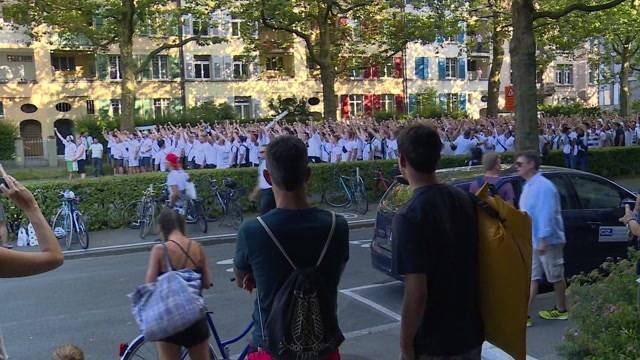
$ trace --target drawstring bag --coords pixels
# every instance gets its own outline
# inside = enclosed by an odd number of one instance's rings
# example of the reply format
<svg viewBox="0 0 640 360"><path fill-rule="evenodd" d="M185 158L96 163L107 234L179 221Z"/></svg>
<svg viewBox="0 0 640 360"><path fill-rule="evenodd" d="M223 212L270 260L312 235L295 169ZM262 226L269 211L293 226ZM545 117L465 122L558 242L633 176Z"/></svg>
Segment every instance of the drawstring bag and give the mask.
<svg viewBox="0 0 640 360"><path fill-rule="evenodd" d="M34 229L32 224L30 223L29 223L27 228L28 236L28 245L32 247L40 245L39 244L39 243Z"/></svg>
<svg viewBox="0 0 640 360"><path fill-rule="evenodd" d="M18 247L25 247L29 245L29 240L26 229L22 226L20 226L17 236L17 242L16 242Z"/></svg>
<svg viewBox="0 0 640 360"><path fill-rule="evenodd" d="M188 198L193 200L197 199L197 194L196 190L195 183L191 181L187 181L185 185L185 193Z"/></svg>
<svg viewBox="0 0 640 360"><path fill-rule="evenodd" d="M135 292L129 295L132 301L132 314L146 340L157 341L166 338L186 329L207 314L204 298L200 295L201 287L201 275L190 269L185 269L174 271L171 266L167 248L164 244L164 252L165 266L168 272L160 275L155 283L149 283L138 286Z"/></svg>

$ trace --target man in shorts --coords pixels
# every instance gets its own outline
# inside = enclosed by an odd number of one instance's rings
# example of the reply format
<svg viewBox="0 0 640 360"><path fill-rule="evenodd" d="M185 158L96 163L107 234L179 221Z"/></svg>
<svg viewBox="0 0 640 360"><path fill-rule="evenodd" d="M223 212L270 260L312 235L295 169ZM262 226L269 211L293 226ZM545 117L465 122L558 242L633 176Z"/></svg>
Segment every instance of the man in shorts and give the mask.
<svg viewBox="0 0 640 360"><path fill-rule="evenodd" d="M529 308L538 291L539 284L544 278L553 285L556 299L555 309L539 311L539 317L548 320L568 320L568 314L566 304L566 284L564 276L564 267L563 250L566 242L559 194L553 183L544 177L539 171L541 160L537 151L526 151L517 155L515 164L518 170L518 175L526 180L520 199L520 209L528 214L532 220L532 234L533 248L532 271ZM530 317L526 326L532 326L532 321Z"/></svg>

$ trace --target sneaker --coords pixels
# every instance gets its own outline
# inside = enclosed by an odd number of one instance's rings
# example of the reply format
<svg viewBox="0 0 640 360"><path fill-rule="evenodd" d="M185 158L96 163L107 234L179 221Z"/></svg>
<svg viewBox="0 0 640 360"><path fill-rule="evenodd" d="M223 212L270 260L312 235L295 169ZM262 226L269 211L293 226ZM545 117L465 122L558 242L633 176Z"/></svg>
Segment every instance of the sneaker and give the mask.
<svg viewBox="0 0 640 360"><path fill-rule="evenodd" d="M533 319L532 321L531 317L528 316L526 324L527 329L528 328L533 326Z"/></svg>
<svg viewBox="0 0 640 360"><path fill-rule="evenodd" d="M555 308L551 310L544 310L539 312L539 316L543 319L548 320L568 320L569 316L568 312L567 311L561 312Z"/></svg>

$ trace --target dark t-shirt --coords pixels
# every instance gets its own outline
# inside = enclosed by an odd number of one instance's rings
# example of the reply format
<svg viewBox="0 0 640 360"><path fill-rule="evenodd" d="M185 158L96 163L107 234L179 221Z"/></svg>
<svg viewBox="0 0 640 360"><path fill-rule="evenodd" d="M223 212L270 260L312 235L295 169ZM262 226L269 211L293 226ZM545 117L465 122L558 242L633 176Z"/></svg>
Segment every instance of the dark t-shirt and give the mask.
<svg viewBox="0 0 640 360"><path fill-rule="evenodd" d="M614 147L615 146L625 146L625 133L623 129L621 128L620 128L615 131Z"/></svg>
<svg viewBox="0 0 640 360"><path fill-rule="evenodd" d="M253 273L260 298L262 319L265 323L271 311L273 299L280 287L291 273L293 269L261 225L255 218L244 222L239 229L234 264L240 271ZM271 230L295 265L300 268L315 266L330 231L331 223L331 215L328 211L316 208L293 210L276 208L261 217ZM348 239L349 231L346 219L337 214L333 238L319 268L333 302L332 306L337 309L337 289L342 272L349 257ZM253 344L259 346L262 341L261 326L254 326ZM256 324L260 324L260 315L258 311L258 300L255 301L253 317Z"/></svg>
<svg viewBox="0 0 640 360"><path fill-rule="evenodd" d="M479 303L477 278L478 256L477 242L478 236L475 209L468 195L461 190L448 185L436 184L416 189L412 197L393 219L393 269L400 274L427 274L427 297L425 313L414 341L416 355L445 356L459 355L480 346L483 341L483 334Z"/></svg>

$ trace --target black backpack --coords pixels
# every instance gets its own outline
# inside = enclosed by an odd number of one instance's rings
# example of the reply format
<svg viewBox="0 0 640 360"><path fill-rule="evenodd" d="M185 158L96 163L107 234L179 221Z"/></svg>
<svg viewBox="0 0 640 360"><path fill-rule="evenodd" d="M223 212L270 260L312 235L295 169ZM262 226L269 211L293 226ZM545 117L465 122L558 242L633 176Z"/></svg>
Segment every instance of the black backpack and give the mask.
<svg viewBox="0 0 640 360"><path fill-rule="evenodd" d="M268 353L276 360L295 360L299 359L320 360L325 358L335 352L343 341L344 337L339 327L336 310L333 305L319 268L333 236L336 222L335 213L332 212L332 223L330 232L316 265L308 268L297 268L275 236L261 218L257 218L267 233L292 267L293 271L284 282L274 297L270 313L267 319L263 335L265 339L264 345Z"/></svg>

